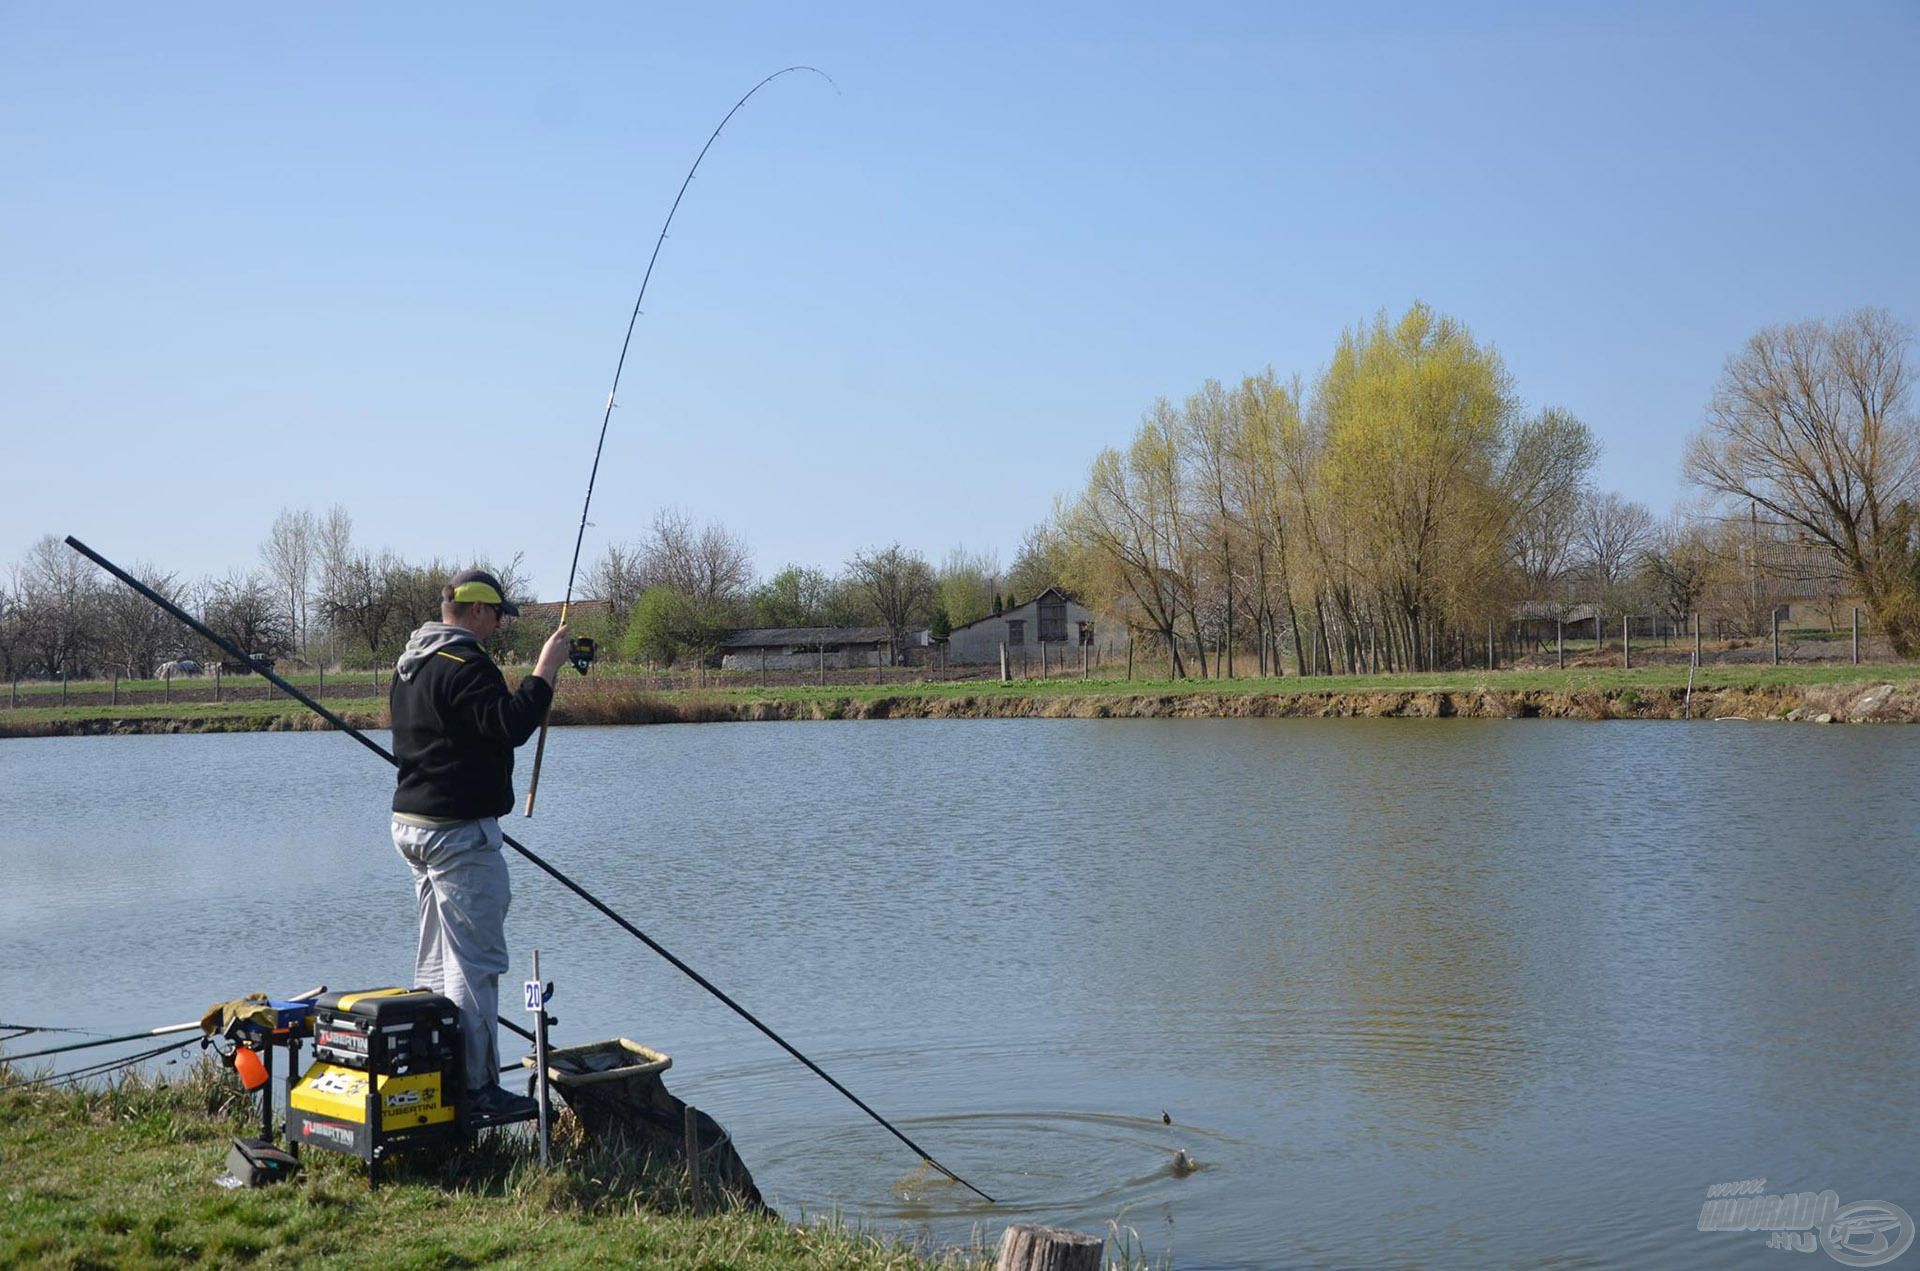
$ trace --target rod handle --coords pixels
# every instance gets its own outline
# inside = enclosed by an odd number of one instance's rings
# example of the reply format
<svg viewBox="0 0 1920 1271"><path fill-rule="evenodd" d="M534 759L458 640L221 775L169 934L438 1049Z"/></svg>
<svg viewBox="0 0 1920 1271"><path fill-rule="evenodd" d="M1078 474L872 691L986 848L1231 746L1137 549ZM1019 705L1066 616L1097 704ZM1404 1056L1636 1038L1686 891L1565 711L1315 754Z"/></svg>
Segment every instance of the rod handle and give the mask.
<svg viewBox="0 0 1920 1271"><path fill-rule="evenodd" d="M551 713L551 697L547 709L543 713L523 815L529 818L533 816ZM570 578L567 599L563 602L560 617L560 625L565 626L570 615L572 582ZM555 669L554 686L557 691L559 677L558 668Z"/></svg>
<svg viewBox="0 0 1920 1271"><path fill-rule="evenodd" d="M549 722L549 716L543 716L532 767L523 815L529 818L533 816Z"/></svg>

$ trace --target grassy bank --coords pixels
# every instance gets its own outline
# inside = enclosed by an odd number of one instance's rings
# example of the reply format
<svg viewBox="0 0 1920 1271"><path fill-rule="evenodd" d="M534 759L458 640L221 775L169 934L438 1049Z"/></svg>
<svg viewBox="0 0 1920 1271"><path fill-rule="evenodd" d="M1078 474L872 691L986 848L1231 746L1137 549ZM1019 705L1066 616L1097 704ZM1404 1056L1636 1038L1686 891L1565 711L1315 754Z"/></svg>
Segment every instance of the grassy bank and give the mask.
<svg viewBox="0 0 1920 1271"><path fill-rule="evenodd" d="M95 1091L0 1088L0 1266L158 1266L182 1263L409 1267L638 1264L674 1268L873 1268L974 1267L989 1262L979 1249L935 1254L833 1224L799 1227L751 1211L699 1216L687 1211L670 1178L650 1177L576 1142L562 1142L555 1169L540 1171L525 1138L493 1133L475 1147L433 1163L403 1160L381 1189L369 1192L357 1160L315 1150L305 1154L306 1169L292 1182L254 1191L215 1187L231 1136L258 1132L250 1105L242 1099L230 1074L203 1064L164 1084L136 1080Z"/></svg>
<svg viewBox="0 0 1920 1271"><path fill-rule="evenodd" d="M1049 717L1326 717L1787 718L1863 722L1920 722L1920 664L1720 666L1697 671L1689 697L1686 665L1661 664L1629 669L1614 667L1464 671L1372 676L1151 680L1053 678L1044 680L887 683L760 687L750 676L701 689L661 692L607 670L583 680L567 675L553 713L555 725L868 718ZM281 698L213 703L29 706L0 711L0 736L141 732L284 730L326 726L297 703ZM384 702L363 698L328 698L326 704L358 726L384 727Z"/></svg>

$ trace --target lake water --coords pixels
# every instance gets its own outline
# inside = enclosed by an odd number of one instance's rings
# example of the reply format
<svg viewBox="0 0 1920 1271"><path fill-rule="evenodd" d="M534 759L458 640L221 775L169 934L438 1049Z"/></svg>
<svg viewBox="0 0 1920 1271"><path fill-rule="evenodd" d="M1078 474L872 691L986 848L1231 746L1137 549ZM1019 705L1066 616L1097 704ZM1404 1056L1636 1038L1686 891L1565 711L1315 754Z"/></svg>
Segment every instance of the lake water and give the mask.
<svg viewBox="0 0 1920 1271"><path fill-rule="evenodd" d="M692 983L515 856L510 940L556 978L560 1045L625 1035L672 1054L669 1087L726 1124L767 1197L789 1215L839 1210L895 1231L958 1244L1017 1220L1123 1231L1179 1267L1495 1265L1739 1267L1769 1256L1766 1233L1695 1230L1709 1185L1765 1177L1767 1192L1835 1189L1842 1204L1881 1199L1920 1215L1920 1081L1919 729L1618 722L1037 720L763 724L555 730L535 819L507 827L730 993L949 1166L1003 1202L993 1207L918 1168L913 1154ZM386 831L391 770L336 734L0 741L0 1021L123 1031L188 1019L226 996L403 982L410 974L414 901ZM1186 1177L1168 1169L1177 1148L1202 1167Z"/></svg>

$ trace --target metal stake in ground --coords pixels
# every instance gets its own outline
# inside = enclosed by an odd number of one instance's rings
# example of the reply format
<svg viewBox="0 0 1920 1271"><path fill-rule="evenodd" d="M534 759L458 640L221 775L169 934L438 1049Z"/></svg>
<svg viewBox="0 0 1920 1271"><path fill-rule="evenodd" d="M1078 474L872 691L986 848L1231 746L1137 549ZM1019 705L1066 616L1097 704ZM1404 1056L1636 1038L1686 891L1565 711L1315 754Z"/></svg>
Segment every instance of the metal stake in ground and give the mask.
<svg viewBox="0 0 1920 1271"><path fill-rule="evenodd" d="M535 1036L535 1086L537 1093L539 1153L542 1167L550 1166L550 1098L548 1080L548 1032L545 1006L546 998L544 982L541 976L539 950L535 948L532 952L532 979L525 984L527 1010L536 1012Z"/></svg>
<svg viewBox="0 0 1920 1271"><path fill-rule="evenodd" d="M578 883L510 835L502 833L503 843L641 942L813 1072L940 1173L994 1204L993 1198L946 1168L819 1066L727 994ZM184 625L243 663L253 660L237 646L74 537L68 536L65 542ZM287 693L390 765L398 766L395 757L371 738L263 664L255 663L256 669Z"/></svg>
<svg viewBox="0 0 1920 1271"><path fill-rule="evenodd" d="M739 99L715 128L687 173L658 235L633 308L605 405L572 557L560 619L563 626L567 619L595 482L607 431L634 329L654 267L684 194L707 153L731 118L765 85L790 72L805 71L819 75L831 85L833 80L811 66L789 66L766 77ZM547 716L543 716L530 775L524 815L530 818L533 814L548 730Z"/></svg>

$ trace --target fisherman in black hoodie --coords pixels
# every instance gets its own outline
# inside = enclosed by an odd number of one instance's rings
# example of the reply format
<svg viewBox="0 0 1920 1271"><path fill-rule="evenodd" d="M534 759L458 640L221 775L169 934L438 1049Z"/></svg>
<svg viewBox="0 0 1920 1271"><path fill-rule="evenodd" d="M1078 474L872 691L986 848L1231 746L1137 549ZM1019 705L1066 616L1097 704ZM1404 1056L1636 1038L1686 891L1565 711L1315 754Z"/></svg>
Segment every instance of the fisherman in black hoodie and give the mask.
<svg viewBox="0 0 1920 1271"><path fill-rule="evenodd" d="M504 926L511 894L498 817L513 806L513 750L537 731L551 701L555 677L569 650L569 629L563 624L545 642L532 674L513 692L482 646L506 617L519 614L494 575L470 569L457 575L442 589L441 622L429 622L413 632L397 664L390 696L394 748L400 774L392 805L394 845L412 869L419 903L419 939L414 982L448 997L461 1011L469 1110L494 1117L524 1112L532 1102L497 1085L498 976L509 968Z"/></svg>

